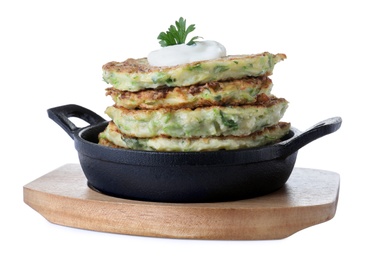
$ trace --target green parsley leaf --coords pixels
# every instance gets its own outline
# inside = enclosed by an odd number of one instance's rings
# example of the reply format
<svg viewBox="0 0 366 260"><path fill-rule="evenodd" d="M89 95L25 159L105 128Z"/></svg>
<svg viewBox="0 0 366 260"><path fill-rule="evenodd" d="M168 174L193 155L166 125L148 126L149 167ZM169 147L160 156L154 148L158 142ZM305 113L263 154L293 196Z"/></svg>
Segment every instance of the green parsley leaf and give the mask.
<svg viewBox="0 0 366 260"><path fill-rule="evenodd" d="M195 30L195 24L189 25L187 29L186 26L186 20L181 17L180 17L178 21L175 22L175 26L171 25L168 30L169 31L163 32L161 32L157 38L158 39L161 46L164 47L168 46L181 44L185 44L187 37L188 34ZM195 36L187 43L187 45L191 45L195 43L196 40L201 37Z"/></svg>

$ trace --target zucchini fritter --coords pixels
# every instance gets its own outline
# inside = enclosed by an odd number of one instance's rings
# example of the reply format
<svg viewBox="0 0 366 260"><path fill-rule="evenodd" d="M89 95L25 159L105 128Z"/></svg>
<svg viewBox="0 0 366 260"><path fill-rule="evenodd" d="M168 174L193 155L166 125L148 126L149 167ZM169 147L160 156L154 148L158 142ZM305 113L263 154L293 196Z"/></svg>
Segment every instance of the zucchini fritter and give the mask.
<svg viewBox="0 0 366 260"><path fill-rule="evenodd" d="M144 138L136 138L123 135L114 123L110 122L106 129L101 133L99 135L99 144L119 148L124 148L137 150L156 151L190 152L208 151L241 149L246 148L259 147L265 145L274 143L278 141L289 132L290 127L290 123L281 122L271 127L267 127L248 136L234 136L203 138L174 138L166 137Z"/></svg>
<svg viewBox="0 0 366 260"><path fill-rule="evenodd" d="M111 96L116 105L129 109L148 109L171 108L193 108L205 106L221 106L230 105L235 106L256 103L261 94L270 95L271 90L273 85L271 80L265 76L260 77L253 77L244 79L221 82L210 82L203 85L196 85L185 87L163 88L144 90L136 92L121 91L114 88L108 88L106 94Z"/></svg>
<svg viewBox="0 0 366 260"><path fill-rule="evenodd" d="M138 91L143 89L152 88L154 89L160 86L176 87L196 85L197 84L203 84L214 81L224 81L234 79L239 79L250 76L258 77L264 75L271 75L275 65L286 58L286 54L272 54L264 51L264 53L252 55L236 55L228 56L218 59L202 61L180 65L169 67L160 67L150 66L146 58L134 59L130 58L123 62L118 62L114 61L106 64L102 67L103 71L103 79L110 84L116 89L124 91Z"/></svg>
<svg viewBox="0 0 366 260"><path fill-rule="evenodd" d="M277 124L284 114L287 108L288 103L285 99L273 97L264 103L239 106L216 106L204 107L193 109L188 108L176 109L170 109L162 108L154 110L131 110L120 107L114 106L107 107L105 112L113 121L117 126L122 134L128 135L133 137L148 138L159 136L166 136L183 138L190 137L198 137L229 136L227 135L239 136L248 135L263 128Z"/></svg>

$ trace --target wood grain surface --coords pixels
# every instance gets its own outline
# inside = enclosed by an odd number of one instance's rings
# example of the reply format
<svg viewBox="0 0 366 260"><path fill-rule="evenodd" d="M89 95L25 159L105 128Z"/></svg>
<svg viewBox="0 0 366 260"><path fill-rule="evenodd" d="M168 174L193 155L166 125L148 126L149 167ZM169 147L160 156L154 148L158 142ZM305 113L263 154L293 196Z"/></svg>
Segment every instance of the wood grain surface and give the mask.
<svg viewBox="0 0 366 260"><path fill-rule="evenodd" d="M128 200L109 196L96 192L88 187L85 177L79 164L67 164L27 184L23 188L24 202L52 223L82 229L122 234L157 237L197 239L238 240L257 240L285 238L303 229L332 219L336 212L340 183L339 175L333 172L321 170L302 168L294 168L292 175L284 187L277 191L267 195L251 199L237 201L214 203L160 203Z"/></svg>

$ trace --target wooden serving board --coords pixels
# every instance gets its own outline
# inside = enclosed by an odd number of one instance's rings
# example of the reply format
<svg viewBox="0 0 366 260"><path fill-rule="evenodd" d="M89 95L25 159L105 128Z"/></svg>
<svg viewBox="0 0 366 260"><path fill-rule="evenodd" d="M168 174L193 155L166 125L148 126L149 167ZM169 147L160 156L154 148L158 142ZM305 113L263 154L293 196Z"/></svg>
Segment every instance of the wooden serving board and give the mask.
<svg viewBox="0 0 366 260"><path fill-rule="evenodd" d="M327 171L303 168L295 168L290 178L283 188L271 194L251 199L230 202L210 203L159 203L129 200L112 197L96 192L88 187L80 165L76 164L67 164L37 179L23 187L24 202L52 223L82 229L123 234L157 237L198 239L237 240L250 240L279 239L287 237L303 229L332 219L336 212L340 183L340 179L337 173Z"/></svg>

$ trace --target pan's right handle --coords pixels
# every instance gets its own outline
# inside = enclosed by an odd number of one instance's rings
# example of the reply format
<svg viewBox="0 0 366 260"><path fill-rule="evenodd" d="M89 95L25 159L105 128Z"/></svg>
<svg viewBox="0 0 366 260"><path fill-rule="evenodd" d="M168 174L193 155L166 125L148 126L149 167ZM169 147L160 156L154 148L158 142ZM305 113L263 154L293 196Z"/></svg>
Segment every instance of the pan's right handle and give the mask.
<svg viewBox="0 0 366 260"><path fill-rule="evenodd" d="M284 152L287 154L293 153L309 143L319 138L332 133L338 130L342 123L342 117L334 117L322 121L311 127L294 138L290 138L290 139L281 143L282 146L284 146Z"/></svg>
<svg viewBox="0 0 366 260"><path fill-rule="evenodd" d="M50 119L51 119L64 129L64 130L73 140L75 134L80 128L76 126L69 118L74 117L81 119L87 122L91 125L95 125L106 121L103 118L94 112L88 109L78 105L70 104L67 105L51 108L47 110L48 115Z"/></svg>

